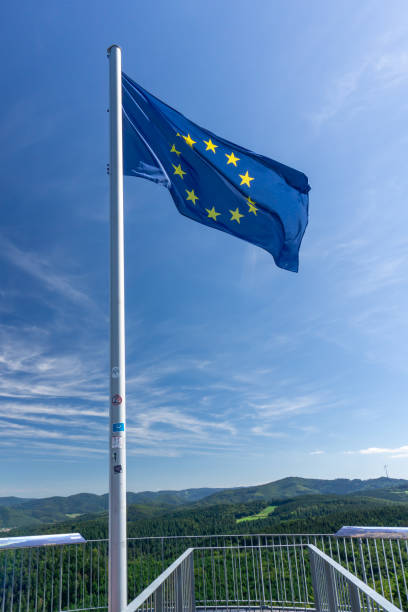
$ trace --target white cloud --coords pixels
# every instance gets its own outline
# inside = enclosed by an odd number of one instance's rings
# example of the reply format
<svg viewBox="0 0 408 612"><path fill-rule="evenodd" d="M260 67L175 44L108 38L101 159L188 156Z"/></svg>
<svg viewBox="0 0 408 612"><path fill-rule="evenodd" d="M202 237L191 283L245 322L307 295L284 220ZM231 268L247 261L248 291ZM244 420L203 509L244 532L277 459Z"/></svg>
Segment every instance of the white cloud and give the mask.
<svg viewBox="0 0 408 612"><path fill-rule="evenodd" d="M87 355L78 351L74 353L57 353L52 345L53 339L52 334L34 327L14 326L0 326L0 396L10 399L69 398L74 398L96 402L106 402L107 377L100 370L100 365L95 365L88 359ZM98 354L96 347L94 352Z"/></svg>
<svg viewBox="0 0 408 612"><path fill-rule="evenodd" d="M87 294L75 287L73 279L63 275L61 270L56 270L52 261L43 257L32 251L25 251L13 244L8 238L2 235L0 243L1 247L0 252L2 256L10 261L13 265L42 283L43 286L47 287L50 291L59 293L62 297L80 305L90 307L94 310L96 307Z"/></svg>
<svg viewBox="0 0 408 612"><path fill-rule="evenodd" d="M106 407L102 406L98 409L81 405L75 406L64 403L59 404L55 402L49 403L38 403L26 402L22 403L14 401L0 403L0 417L16 420L30 420L37 421L42 418L48 420L53 416L57 423L62 419L68 419L71 424L73 421L72 417L76 417L87 418L91 417L102 418L107 418L108 412L107 400L105 403Z"/></svg>
<svg viewBox="0 0 408 612"><path fill-rule="evenodd" d="M392 455L392 458L408 458L408 445L393 448L375 447L371 447L354 451L346 451L346 454L376 455Z"/></svg>
<svg viewBox="0 0 408 612"><path fill-rule="evenodd" d="M358 89L362 76L367 68L368 62L364 59L361 63L351 70L340 75L331 83L330 90L325 103L320 110L313 113L310 117L315 126L319 127L324 123L331 119L341 111L352 96Z"/></svg>
<svg viewBox="0 0 408 612"><path fill-rule="evenodd" d="M388 87L397 85L402 81L408 80L408 53L405 51L397 51L395 52L391 52L385 53L373 61L373 69L377 72L377 77L381 82L383 87Z"/></svg>
<svg viewBox="0 0 408 612"><path fill-rule="evenodd" d="M251 428L251 432L255 435L260 436L274 438L279 438L286 437L287 434L286 434L282 432L274 431L275 432L270 431L262 426L255 426Z"/></svg>
<svg viewBox="0 0 408 612"><path fill-rule="evenodd" d="M391 87L395 87L408 80L408 54L405 50L397 49L381 49L381 45L377 43L376 50L356 60L354 65L348 70L336 75L329 84L326 99L319 109L309 115L310 120L316 127L320 127L341 113L347 111L351 112L362 111L374 100L384 96L384 90Z"/></svg>
<svg viewBox="0 0 408 612"><path fill-rule="evenodd" d="M289 398L285 397L276 399L268 403L254 404L253 406L263 417L272 418L278 418L288 416L294 414L314 412L320 410L328 404L318 395L312 395L314 394Z"/></svg>

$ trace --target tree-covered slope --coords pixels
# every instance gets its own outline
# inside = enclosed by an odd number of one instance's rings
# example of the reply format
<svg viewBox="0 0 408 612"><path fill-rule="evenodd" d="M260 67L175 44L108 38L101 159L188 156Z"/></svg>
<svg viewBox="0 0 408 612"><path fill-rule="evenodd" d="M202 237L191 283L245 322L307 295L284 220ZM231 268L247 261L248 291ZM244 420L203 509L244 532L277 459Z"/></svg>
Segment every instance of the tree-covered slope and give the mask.
<svg viewBox="0 0 408 612"><path fill-rule="evenodd" d="M331 480L298 478L300 477L289 477L262 485L223 490L205 498L204 503L211 505L217 503L244 503L258 500L287 499L299 496L320 494L327 495L333 494L338 495L345 495L353 493L363 494L367 491L404 487L408 488L408 480L383 478L365 480L355 479L337 479Z"/></svg>
<svg viewBox="0 0 408 612"><path fill-rule="evenodd" d="M23 525L35 525L41 523L51 523L64 521L72 516L85 515L92 513L106 512L108 508L108 494L98 495L86 493L80 493L66 497L58 496L40 499L0 498L0 528L11 528ZM199 488L177 491L142 492L138 493L127 492L127 504L139 504L140 512L145 516L155 514L157 509L161 511L166 508L180 506L196 502L220 489L213 488Z"/></svg>
<svg viewBox="0 0 408 612"><path fill-rule="evenodd" d="M143 514L150 512L152 507L145 507L138 505L130 505L128 511L128 537L170 536L239 533L335 533L342 525L376 525L395 526L408 524L408 502L398 502L353 495L342 496L328 495L314 495L285 500L271 500L267 502L276 506L273 513L257 521L236 523L240 517L258 513L265 507L265 503L261 501L245 503L212 505L167 509L155 507L153 515ZM13 531L13 535L33 533L47 533L79 531L86 539L106 538L108 534L108 517L106 513L98 517L93 516L79 517L62 523L37 526Z"/></svg>
<svg viewBox="0 0 408 612"><path fill-rule="evenodd" d="M327 480L291 477L257 486L226 489L222 490L207 488L188 489L179 491L170 491L127 493L130 516L137 520L170 513L181 508L199 510L209 506L237 505L260 502L259 511L268 503L312 495L351 495L403 502L408 501L408 481L384 478L365 480L356 479L352 480L344 479ZM0 497L0 528L10 528L55 523L99 513L106 513L108 509L108 496L81 493L73 496L23 500L16 498L2 498L14 500L12 505L2 504ZM223 510L224 515L228 514L229 510Z"/></svg>

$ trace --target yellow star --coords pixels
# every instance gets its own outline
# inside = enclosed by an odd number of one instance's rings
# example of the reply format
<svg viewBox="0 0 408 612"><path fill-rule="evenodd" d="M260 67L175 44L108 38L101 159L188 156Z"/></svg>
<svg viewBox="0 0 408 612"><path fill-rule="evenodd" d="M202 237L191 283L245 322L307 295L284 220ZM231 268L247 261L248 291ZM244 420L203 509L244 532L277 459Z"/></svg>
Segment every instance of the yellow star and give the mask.
<svg viewBox="0 0 408 612"><path fill-rule="evenodd" d="M188 195L186 199L186 200L190 200L193 201L193 204L196 205L196 200L200 199L195 194L194 189L193 189L190 191L186 189L186 191Z"/></svg>
<svg viewBox="0 0 408 612"><path fill-rule="evenodd" d="M176 150L175 146L173 143L171 150L170 148L170 152L175 153L178 157L180 154L180 152Z"/></svg>
<svg viewBox="0 0 408 612"><path fill-rule="evenodd" d="M206 210L208 213L208 217L213 219L213 220L217 221L217 216L221 214L215 211L215 207L213 206L211 210L207 209Z"/></svg>
<svg viewBox="0 0 408 612"><path fill-rule="evenodd" d="M246 184L249 188L251 186L250 183L250 181L254 180L254 178L249 176L248 171L246 171L245 175L239 175L242 180L241 181L240 185Z"/></svg>
<svg viewBox="0 0 408 612"><path fill-rule="evenodd" d="M183 137L188 145L192 148L193 148L193 144L197 143L191 138L189 134L186 136L183 135Z"/></svg>
<svg viewBox="0 0 408 612"><path fill-rule="evenodd" d="M206 151L211 150L214 154L216 153L215 149L219 146L217 145L215 145L210 139L207 141L202 141L207 145L206 150Z"/></svg>
<svg viewBox="0 0 408 612"><path fill-rule="evenodd" d="M252 201L250 197L247 198L247 203L249 207L249 211L247 212L252 212L256 217L258 209L255 205L256 203L253 201Z"/></svg>
<svg viewBox="0 0 408 612"><path fill-rule="evenodd" d="M183 175L187 173L186 172L182 170L180 163L177 167L175 164L172 164L175 170L174 173L175 175L179 175L183 180Z"/></svg>
<svg viewBox="0 0 408 612"><path fill-rule="evenodd" d="M228 164L232 164L235 166L237 166L237 163L235 163L241 159L236 157L235 156L233 152L230 155L226 154L225 154L228 159L227 166Z"/></svg>
<svg viewBox="0 0 408 612"><path fill-rule="evenodd" d="M240 218L245 216L242 214L240 214L238 206L235 211L231 210L228 211L232 214L232 216L230 220L234 220L240 223Z"/></svg>

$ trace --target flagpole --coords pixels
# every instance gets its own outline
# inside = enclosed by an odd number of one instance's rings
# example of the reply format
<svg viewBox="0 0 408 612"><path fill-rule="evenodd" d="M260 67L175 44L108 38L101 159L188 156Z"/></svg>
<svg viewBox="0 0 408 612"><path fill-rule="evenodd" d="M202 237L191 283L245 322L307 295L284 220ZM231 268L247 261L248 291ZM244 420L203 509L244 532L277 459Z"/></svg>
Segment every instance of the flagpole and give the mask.
<svg viewBox="0 0 408 612"><path fill-rule="evenodd" d="M124 612L127 605L127 549L126 516L126 409L125 386L125 325L124 302L124 240L123 217L123 177L121 50L116 44L108 48L110 84L109 106L110 126L110 164L109 168L110 180L110 398L109 402L110 418L109 445L109 612Z"/></svg>

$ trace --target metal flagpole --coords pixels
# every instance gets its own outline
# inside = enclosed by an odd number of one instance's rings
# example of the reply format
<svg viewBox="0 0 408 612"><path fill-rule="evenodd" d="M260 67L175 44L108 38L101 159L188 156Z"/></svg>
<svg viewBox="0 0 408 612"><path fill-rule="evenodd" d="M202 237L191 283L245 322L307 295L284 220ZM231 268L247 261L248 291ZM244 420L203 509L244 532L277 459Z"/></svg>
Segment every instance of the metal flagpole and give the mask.
<svg viewBox="0 0 408 612"><path fill-rule="evenodd" d="M109 612L124 612L127 605L127 560L126 505L126 445L125 348L124 287L124 240L123 217L123 162L122 139L122 97L121 74L121 49L114 44L108 50L110 81L109 111L110 115L110 301L110 404L109 463Z"/></svg>

